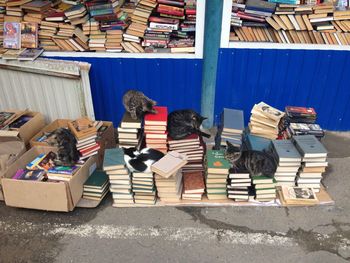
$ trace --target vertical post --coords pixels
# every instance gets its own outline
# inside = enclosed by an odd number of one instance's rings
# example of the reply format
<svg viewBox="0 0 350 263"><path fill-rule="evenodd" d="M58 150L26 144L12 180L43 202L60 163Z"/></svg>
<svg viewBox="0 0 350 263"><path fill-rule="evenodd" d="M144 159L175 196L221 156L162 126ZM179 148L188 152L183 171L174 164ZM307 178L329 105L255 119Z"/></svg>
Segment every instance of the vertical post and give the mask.
<svg viewBox="0 0 350 263"><path fill-rule="evenodd" d="M201 114L209 119L203 123L204 128L208 128L212 127L214 120L214 110L215 96L216 78L217 68L218 52L220 44L221 28L222 12L223 4L223 0L206 0L205 30L204 37L203 69L202 80Z"/></svg>

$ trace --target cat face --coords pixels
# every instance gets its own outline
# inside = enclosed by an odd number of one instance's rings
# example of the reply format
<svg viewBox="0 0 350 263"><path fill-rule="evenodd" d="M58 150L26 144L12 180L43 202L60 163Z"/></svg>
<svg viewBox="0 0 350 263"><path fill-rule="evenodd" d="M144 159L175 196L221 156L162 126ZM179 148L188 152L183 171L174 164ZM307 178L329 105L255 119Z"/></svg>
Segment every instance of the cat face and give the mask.
<svg viewBox="0 0 350 263"><path fill-rule="evenodd" d="M231 143L228 141L226 141L227 146L225 154L229 159L231 163L236 161L241 157L242 153L242 152L240 148L235 146Z"/></svg>
<svg viewBox="0 0 350 263"><path fill-rule="evenodd" d="M192 118L192 122L193 128L197 129L198 130L199 130L201 125L202 125L202 122L206 119L208 118L204 117L203 117L199 114L193 111L191 118Z"/></svg>
<svg viewBox="0 0 350 263"><path fill-rule="evenodd" d="M153 108L157 103L157 102L146 97L143 100L142 106L143 110L143 112L157 113L155 112L157 111Z"/></svg>

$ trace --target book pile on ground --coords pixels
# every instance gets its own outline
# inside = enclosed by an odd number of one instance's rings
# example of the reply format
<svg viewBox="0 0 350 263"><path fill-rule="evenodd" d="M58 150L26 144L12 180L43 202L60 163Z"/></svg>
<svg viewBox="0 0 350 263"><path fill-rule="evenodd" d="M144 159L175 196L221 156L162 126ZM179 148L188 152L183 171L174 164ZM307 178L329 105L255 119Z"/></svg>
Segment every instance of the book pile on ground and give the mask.
<svg viewBox="0 0 350 263"><path fill-rule="evenodd" d="M230 41L266 42L283 43L318 44L341 45L350 45L350 37L348 27L348 23L350 19L350 12L348 8L340 7L334 7L335 3L331 2L311 5L310 4L300 5L300 1L287 1L271 0L268 2L261 0L249 0L245 1L233 1L231 17L231 26Z"/></svg>
<svg viewBox="0 0 350 263"><path fill-rule="evenodd" d="M109 191L109 182L107 174L103 171L101 171L95 170L90 176L84 184L83 187L83 198L91 200L102 201L102 199L106 196Z"/></svg>
<svg viewBox="0 0 350 263"><path fill-rule="evenodd" d="M146 141L146 147L156 149L164 153L168 152L167 151L167 124L168 112L167 107L157 106L153 106L157 113L153 114L154 113L149 113L145 115L144 120L144 130Z"/></svg>
<svg viewBox="0 0 350 263"><path fill-rule="evenodd" d="M251 180L249 172L245 170L241 169L236 169L232 168L229 170L229 174L227 182L227 191L228 197L229 199L233 199L235 201L249 201L249 198L252 186L252 180Z"/></svg>
<svg viewBox="0 0 350 263"><path fill-rule="evenodd" d="M300 187L309 187L314 188L315 192L319 192L321 186L322 174L326 169L328 165L327 158L327 151L319 140L315 136L311 135L302 135L293 137L293 140L295 145L302 157L302 166L298 174L297 179L297 185Z"/></svg>
<svg viewBox="0 0 350 263"><path fill-rule="evenodd" d="M105 152L103 164L103 169L107 174L109 178L110 186L110 192L112 193L114 202L113 201L113 206L118 207L126 206L134 204L134 199L132 189L131 178L131 174L127 168L125 167L124 154L123 150L120 148L115 148L113 149L106 149Z"/></svg>
<svg viewBox="0 0 350 263"><path fill-rule="evenodd" d="M276 159L278 166L274 177L276 181L276 186L295 186L295 182L296 176L301 165L301 157L298 151L291 140L272 140L272 149Z"/></svg>
<svg viewBox="0 0 350 263"><path fill-rule="evenodd" d="M141 131L140 133L141 125L141 120L133 120L129 112L125 112L119 127L118 128L118 133L119 147L129 148L131 147L135 147L140 144L139 143L141 136L140 137Z"/></svg>
<svg viewBox="0 0 350 263"><path fill-rule="evenodd" d="M186 156L174 151L169 152L162 158L151 166L151 170L155 173L155 182L157 189L157 194L161 201L175 201L181 199L182 190L183 186L182 179L182 173L181 168L187 163Z"/></svg>
<svg viewBox="0 0 350 263"><path fill-rule="evenodd" d="M183 188L182 199L187 200L201 200L202 196L205 191L205 186L204 181L203 172L184 172L183 175Z"/></svg>
<svg viewBox="0 0 350 263"><path fill-rule="evenodd" d="M137 172L133 172L132 175L132 190L134 194L135 205L136 204L147 204L154 205L156 202L156 190L154 182L154 176L152 172L148 173Z"/></svg>
<svg viewBox="0 0 350 263"><path fill-rule="evenodd" d="M227 179L229 172L230 166L229 162L225 159L224 155L224 151L220 150L208 150L206 154L206 167L207 171L206 176L206 188L207 196L209 200L222 200L227 199Z"/></svg>
<svg viewBox="0 0 350 263"><path fill-rule="evenodd" d="M292 205L311 205L318 204L319 202L313 188L305 187L298 187L282 186L280 193L281 193L280 198L282 198L285 203L285 204Z"/></svg>
<svg viewBox="0 0 350 263"><path fill-rule="evenodd" d="M270 106L263 102L258 103L260 104L255 104L251 111L251 115L250 119L249 128L251 134L271 139L276 139L279 134L279 124L281 119L284 115L284 112L278 110Z"/></svg>
<svg viewBox="0 0 350 263"><path fill-rule="evenodd" d="M242 144L242 136L244 128L244 120L243 111L239 110L225 108L221 114L221 122L216 138L216 148L218 149L222 146L226 146L226 141L229 141L233 145L240 148Z"/></svg>
<svg viewBox="0 0 350 263"><path fill-rule="evenodd" d="M68 126L76 138L77 142L76 147L80 154L80 160L85 160L90 157L97 154L99 149L100 149L100 145L96 142L97 134L98 129L103 125L103 121L92 121L85 117L71 122L68 122Z"/></svg>
<svg viewBox="0 0 350 263"><path fill-rule="evenodd" d="M267 202L272 201L276 199L276 182L273 177L263 176L253 176L252 178L252 182L254 186L255 192L255 200L263 202Z"/></svg>
<svg viewBox="0 0 350 263"><path fill-rule="evenodd" d="M203 160L206 149L206 147L202 137L197 134L192 134L181 140L175 140L168 136L169 151L176 151L182 153L186 155L188 160L187 164L183 167L183 171L195 171L204 172Z"/></svg>

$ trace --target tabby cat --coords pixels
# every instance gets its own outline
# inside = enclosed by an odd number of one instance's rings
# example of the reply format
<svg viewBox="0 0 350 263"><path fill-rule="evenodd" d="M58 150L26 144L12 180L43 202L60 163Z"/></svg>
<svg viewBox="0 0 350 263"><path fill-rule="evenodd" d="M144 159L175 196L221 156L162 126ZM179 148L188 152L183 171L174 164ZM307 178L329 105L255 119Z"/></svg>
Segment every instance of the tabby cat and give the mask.
<svg viewBox="0 0 350 263"><path fill-rule="evenodd" d="M273 156L272 152L264 150L265 151L260 151L244 150L243 147L239 148L234 146L230 142L226 141L227 146L225 154L225 158L231 163L233 167L240 169L244 169L248 170L251 176L257 176L261 175L268 176L272 177L276 171L277 167L277 164Z"/></svg>
<svg viewBox="0 0 350 263"><path fill-rule="evenodd" d="M60 128L55 131L55 137L57 142L58 150L57 154L57 158L55 161L55 165L66 166L71 166L75 164L79 159L80 158L79 153L76 147L76 143L77 143L76 139L69 129L64 128Z"/></svg>
<svg viewBox="0 0 350 263"><path fill-rule="evenodd" d="M130 148L123 148L124 154L124 160L128 168L131 172L139 172L150 173L151 171L151 165L161 159L164 155L163 153L157 150L149 148L145 148L140 151L138 151L136 147L132 147Z"/></svg>
<svg viewBox="0 0 350 263"><path fill-rule="evenodd" d="M168 115L168 132L171 138L177 140L182 139L193 133L207 137L209 137L209 135L201 131L201 126L203 121L208 118L202 116L196 112L192 110L186 109L188 110L178 110L174 111Z"/></svg>
<svg viewBox="0 0 350 263"><path fill-rule="evenodd" d="M123 96L123 104L127 112L129 112L132 118L135 119L140 119L143 117L144 113L156 113L155 109L152 107L156 105L156 101L154 101L150 99L141 92L136 90L128 90Z"/></svg>

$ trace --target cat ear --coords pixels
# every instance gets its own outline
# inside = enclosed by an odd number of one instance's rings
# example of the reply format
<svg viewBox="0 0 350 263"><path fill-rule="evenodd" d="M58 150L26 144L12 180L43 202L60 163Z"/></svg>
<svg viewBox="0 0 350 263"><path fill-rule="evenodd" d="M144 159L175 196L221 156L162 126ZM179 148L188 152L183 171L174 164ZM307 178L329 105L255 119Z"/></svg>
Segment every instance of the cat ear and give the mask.
<svg viewBox="0 0 350 263"><path fill-rule="evenodd" d="M234 146L231 142L227 141L226 142L227 146L229 151L232 152L240 152L240 148L236 146Z"/></svg>
<svg viewBox="0 0 350 263"><path fill-rule="evenodd" d="M201 122L203 122L205 120L209 118L201 116L200 117Z"/></svg>

